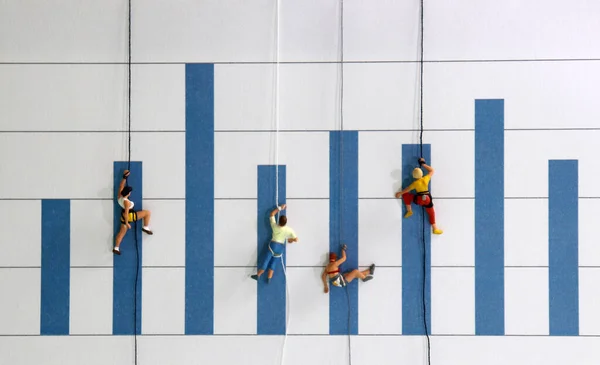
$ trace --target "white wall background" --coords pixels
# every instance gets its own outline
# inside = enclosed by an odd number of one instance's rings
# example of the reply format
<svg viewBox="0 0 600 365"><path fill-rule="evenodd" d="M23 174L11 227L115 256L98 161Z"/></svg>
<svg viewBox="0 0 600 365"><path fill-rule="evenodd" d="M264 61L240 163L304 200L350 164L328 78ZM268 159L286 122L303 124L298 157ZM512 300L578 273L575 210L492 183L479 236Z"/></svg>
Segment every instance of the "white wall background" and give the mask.
<svg viewBox="0 0 600 365"><path fill-rule="evenodd" d="M424 143L432 143L432 159L438 175L436 186L438 221L446 233L432 239L432 365L516 364L598 364L600 357L600 316L598 312L600 265L595 213L600 209L600 187L595 182L600 135L600 2L588 0L473 1L465 0L426 0L425 5ZM127 1L4 0L0 7L0 364L133 364L133 337L112 336L112 215L112 162L126 159L127 57ZM215 336L184 336L184 303L185 223L179 216L185 204L185 62L215 62L215 195L215 265L247 265L255 256L255 202L238 199L256 197L256 163L273 163L274 132L252 133L273 128L274 80L277 56L277 0L133 1L132 86L133 160L144 160L144 207L152 209L156 235L144 239L143 335L139 337L139 364L279 364L283 337L256 336L256 282L244 279L253 268L215 269ZM394 199L365 199L391 197L394 180L390 173L399 167L398 143L418 143L418 59L419 1L413 0L345 0L343 12L344 104L344 130L366 130L360 134L359 213L359 263L392 266L378 271L377 279L360 288L359 336L352 337L352 364L426 364L424 338L401 335L401 213ZM293 265L318 265L329 244L328 200L305 200L329 196L328 131L340 129L340 2L335 0L281 0L280 65L280 162L288 163L289 216L303 240L288 260L292 310L285 364L347 364L348 344L345 336L328 336L328 301L319 284L319 268L310 273ZM502 337L474 337L474 99L505 98L505 195L506 335ZM548 337L548 162L551 158L579 158L579 211L580 337ZM39 337L40 233L40 199L72 198L71 337ZM232 237L251 237L239 256L229 254ZM241 222L234 232L221 220L232 211ZM380 227L373 227L371 216L380 216ZM378 249L368 247L371 240L379 241Z"/></svg>

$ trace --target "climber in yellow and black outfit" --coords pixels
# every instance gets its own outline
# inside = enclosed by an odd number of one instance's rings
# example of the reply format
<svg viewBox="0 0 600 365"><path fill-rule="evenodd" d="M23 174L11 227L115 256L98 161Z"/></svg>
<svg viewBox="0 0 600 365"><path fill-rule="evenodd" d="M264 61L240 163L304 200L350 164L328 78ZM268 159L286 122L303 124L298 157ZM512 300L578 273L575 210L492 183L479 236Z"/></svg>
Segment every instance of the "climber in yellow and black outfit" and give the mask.
<svg viewBox="0 0 600 365"><path fill-rule="evenodd" d="M429 218L430 223L434 234L441 234L444 232L436 226L435 212L429 188L430 179L434 173L434 169L430 166L426 164L424 158L419 158L419 164L428 171L427 175L423 176L423 171L418 167L413 170L412 175L415 180L407 187L396 193L396 198L402 198L407 210L404 218L408 218L413 215L411 204L414 203L420 206L424 206ZM416 194L410 193L411 190L416 190Z"/></svg>

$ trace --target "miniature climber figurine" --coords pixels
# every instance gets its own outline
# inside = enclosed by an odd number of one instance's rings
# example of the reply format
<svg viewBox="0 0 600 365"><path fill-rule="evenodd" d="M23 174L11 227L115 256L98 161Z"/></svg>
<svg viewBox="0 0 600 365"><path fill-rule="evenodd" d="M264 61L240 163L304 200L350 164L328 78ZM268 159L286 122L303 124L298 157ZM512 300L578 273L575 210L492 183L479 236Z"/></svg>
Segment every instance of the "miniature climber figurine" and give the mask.
<svg viewBox="0 0 600 365"><path fill-rule="evenodd" d="M266 255L261 266L258 269L257 274L251 275L251 278L258 281L261 275L268 269L268 273L267 278L269 283L274 274L274 267L276 260L275 259L281 258L286 243L298 242L298 238L293 229L287 225L287 217L284 215L280 215L278 225L275 219L275 215L280 211L286 209L286 203L281 206L277 206L273 211L271 211L269 219L272 230L272 239L267 245Z"/></svg>
<svg viewBox="0 0 600 365"><path fill-rule="evenodd" d="M347 247L344 243L342 246L342 257L338 260L336 253L330 251L329 258L329 262L322 273L322 280L324 287L324 293L329 293L328 278L332 285L339 287L344 287L355 279L360 278L363 282L372 281L375 269L375 264L372 264L368 269L361 271L357 269L350 270L341 275L339 266L346 260L346 253Z"/></svg>
<svg viewBox="0 0 600 365"><path fill-rule="evenodd" d="M121 215L120 220L121 224L120 229L115 239L115 246L113 249L113 253L117 255L121 255L120 246L122 240L127 232L131 227L130 223L143 219L143 224L142 231L151 236L153 233L149 226L151 216L151 212L147 210L143 210L137 211L133 209L135 203L129 200L132 189L130 186L126 186L126 181L131 172L125 169L119 188L117 195L117 202L121 208Z"/></svg>
<svg viewBox="0 0 600 365"><path fill-rule="evenodd" d="M407 210L404 218L408 218L413 215L411 205L413 202L418 205L424 207L429 217L429 221L431 225L434 234L443 234L442 230L438 228L436 224L434 206L432 201L432 197L428 189L431 177L434 173L434 169L430 166L426 164L424 158L420 158L418 161L420 165L428 171L427 175L423 176L423 171L418 167L413 170L412 175L415 180L407 187L396 193L396 198L402 198ZM415 195L409 192L413 190L417 191Z"/></svg>

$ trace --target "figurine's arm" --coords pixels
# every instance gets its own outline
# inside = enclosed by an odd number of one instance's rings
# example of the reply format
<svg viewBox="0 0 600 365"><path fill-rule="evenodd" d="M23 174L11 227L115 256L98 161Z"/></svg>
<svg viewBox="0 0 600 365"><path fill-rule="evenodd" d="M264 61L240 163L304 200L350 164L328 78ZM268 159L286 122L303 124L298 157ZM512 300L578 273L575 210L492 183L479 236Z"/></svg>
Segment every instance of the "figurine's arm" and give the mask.
<svg viewBox="0 0 600 365"><path fill-rule="evenodd" d="M399 198L404 194L414 189L414 184L415 183L411 184L407 187L403 189L395 194L396 198Z"/></svg>
<svg viewBox="0 0 600 365"><path fill-rule="evenodd" d="M434 169L430 166L425 163L425 159L424 158L420 158L419 160L419 164L428 171L428 175L431 177L434 173Z"/></svg>

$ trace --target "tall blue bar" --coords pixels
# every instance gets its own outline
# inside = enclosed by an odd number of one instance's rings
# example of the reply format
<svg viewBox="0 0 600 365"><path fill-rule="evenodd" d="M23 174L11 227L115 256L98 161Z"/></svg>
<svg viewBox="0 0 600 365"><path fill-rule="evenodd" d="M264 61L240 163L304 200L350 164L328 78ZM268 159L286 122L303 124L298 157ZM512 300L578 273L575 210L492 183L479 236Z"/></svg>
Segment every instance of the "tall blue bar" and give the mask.
<svg viewBox="0 0 600 365"><path fill-rule="evenodd" d="M358 131L331 131L330 136L330 224L330 239L329 250L341 255L340 244L347 244L347 259L341 268L342 272L358 268ZM330 335L339 335L358 334L358 292L359 280L355 280L344 289L331 286L329 294L329 320L330 324L329 331Z"/></svg>
<svg viewBox="0 0 600 365"><path fill-rule="evenodd" d="M477 335L504 335L505 330L504 313L504 100L475 100L475 313L476 318L475 331Z"/></svg>
<svg viewBox="0 0 600 365"><path fill-rule="evenodd" d="M272 231L269 220L271 211L276 208L276 204L281 205L286 203L286 166L278 165L278 185L276 185L276 165L259 165L257 179L257 265L261 264L268 249L268 245L272 237ZM257 284L257 335L284 335L286 331L286 280L280 260L275 258L274 277L267 284L267 272L260 277ZM284 265L286 265L286 251L284 247L283 255ZM287 222L292 228L295 222L291 221ZM286 215L286 211L282 210L279 215ZM277 188L279 201L276 203Z"/></svg>
<svg viewBox="0 0 600 365"><path fill-rule="evenodd" d="M141 333L142 293L142 231L143 221L138 221L136 230L136 224L130 223L131 229L127 232L120 245L121 255L113 255L113 335L132 335ZM142 162L131 161L130 174L127 184L133 188L129 199L134 203L134 210L138 211L142 210ZM116 237L121 225L120 219L121 209L116 200L124 170L128 169L128 162L114 162L114 231ZM137 235L137 252L135 238ZM137 278L137 291L136 288L136 276Z"/></svg>
<svg viewBox="0 0 600 365"><path fill-rule="evenodd" d="M187 64L186 69L186 175L185 220L186 238L185 299L185 333L189 335L213 334L214 330L214 172L214 64Z"/></svg>
<svg viewBox="0 0 600 365"><path fill-rule="evenodd" d="M42 216L41 229L42 233L41 256L41 302L40 335L69 335L70 270L70 200L42 200Z"/></svg>
<svg viewBox="0 0 600 365"><path fill-rule="evenodd" d="M548 187L549 195L549 314L549 329L550 335L561 336L577 336L579 332L579 310L578 249L578 160L549 160L549 183Z"/></svg>
<svg viewBox="0 0 600 365"><path fill-rule="evenodd" d="M407 335L425 335L424 310L426 313L427 333L431 334L431 227L426 213L423 208L412 203L413 216L402 220L402 334ZM419 144L402 144L402 171L404 178L401 188L405 188L413 182L412 171L415 167L419 167L418 160L421 157L425 158L426 162L435 168L431 160L431 148L430 144L424 144L422 157ZM435 204L435 192L433 188L436 175L431 180L429 187ZM423 169L424 176L428 172ZM422 303L425 299L425 309ZM403 208L402 214L406 213Z"/></svg>

